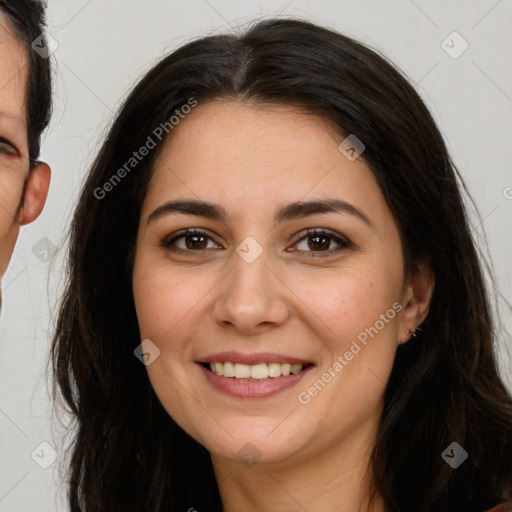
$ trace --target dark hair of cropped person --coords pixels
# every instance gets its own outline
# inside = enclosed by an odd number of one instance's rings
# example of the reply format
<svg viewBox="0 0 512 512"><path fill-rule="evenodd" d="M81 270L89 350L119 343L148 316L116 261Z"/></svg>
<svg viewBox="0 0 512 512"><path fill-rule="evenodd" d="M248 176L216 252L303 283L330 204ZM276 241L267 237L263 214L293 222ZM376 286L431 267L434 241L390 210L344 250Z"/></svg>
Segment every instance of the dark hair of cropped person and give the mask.
<svg viewBox="0 0 512 512"><path fill-rule="evenodd" d="M332 121L339 128L340 138L353 133L365 144L364 160L370 167L397 224L401 237L406 277L423 261L431 267L436 283L428 315L418 335L399 347L385 395L384 408L371 460L371 473L389 511L481 511L512 498L512 398L500 377L496 358L494 322L483 273L457 179L468 192L429 111L405 77L386 59L364 45L334 31L297 19L260 20L241 35L215 35L192 41L165 57L142 78L125 100L87 176L71 226L66 289L60 306L52 348L55 394L72 415L76 431L70 448L68 500L72 511L133 511L222 510L209 452L184 432L163 408L151 386L145 366L134 356L134 350L141 342L132 291L133 256L141 208L161 143L101 200L94 194L132 155L154 130L192 97L201 105L215 99L232 99L258 106L289 105ZM469 458L454 471L440 455L455 440L469 453Z"/></svg>
<svg viewBox="0 0 512 512"><path fill-rule="evenodd" d="M26 97L27 107L26 111L27 115L28 141L30 164L33 168L40 153L40 146L42 133L48 125L50 120L52 107L52 84L50 59L41 57L32 47L34 40L41 36L45 47L47 43L45 32L46 23L44 6L40 1L32 0L0 0L0 15L3 14L16 37L26 50L28 59L28 73Z"/></svg>

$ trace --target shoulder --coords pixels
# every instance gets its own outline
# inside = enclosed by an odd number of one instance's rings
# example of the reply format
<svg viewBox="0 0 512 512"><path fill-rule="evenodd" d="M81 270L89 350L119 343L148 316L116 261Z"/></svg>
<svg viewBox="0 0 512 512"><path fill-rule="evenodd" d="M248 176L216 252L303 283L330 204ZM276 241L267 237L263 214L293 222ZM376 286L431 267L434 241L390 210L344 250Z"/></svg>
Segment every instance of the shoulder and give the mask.
<svg viewBox="0 0 512 512"><path fill-rule="evenodd" d="M491 509L486 511L487 512L512 512L512 502L504 502L500 504Z"/></svg>

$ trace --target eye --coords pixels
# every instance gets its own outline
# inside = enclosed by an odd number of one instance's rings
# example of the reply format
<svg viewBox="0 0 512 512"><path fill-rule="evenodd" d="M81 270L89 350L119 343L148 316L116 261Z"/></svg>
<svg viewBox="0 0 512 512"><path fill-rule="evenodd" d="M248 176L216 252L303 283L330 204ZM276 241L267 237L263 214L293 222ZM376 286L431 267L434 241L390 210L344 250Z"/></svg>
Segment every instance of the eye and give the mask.
<svg viewBox="0 0 512 512"><path fill-rule="evenodd" d="M352 243L345 238L321 228L312 228L307 230L306 235L301 237L294 245L298 246L299 251L307 253L307 257L322 257L331 255L345 249L352 247ZM333 242L339 246L337 249L330 249L329 248ZM291 249L290 252L294 252L298 249Z"/></svg>
<svg viewBox="0 0 512 512"><path fill-rule="evenodd" d="M318 257L327 256L345 249L352 247L352 243L345 238L324 229L313 228L307 230L306 234L297 240L294 245L299 245L298 251L308 253L307 256L314 257ZM190 228L171 235L162 241L162 246L177 252L200 252L215 248L221 248L207 233L198 229ZM333 242L339 247L334 249L329 249ZM217 247L207 246L210 241ZM298 249L292 249L288 252L296 252ZM325 254L314 254L316 253L327 253Z"/></svg>
<svg viewBox="0 0 512 512"><path fill-rule="evenodd" d="M211 237L206 232L196 229L186 229L170 236L171 237L164 240L161 245L178 252L188 252L193 251L200 252L209 249L208 245L208 240L213 241Z"/></svg>
<svg viewBox="0 0 512 512"><path fill-rule="evenodd" d="M7 140L2 137L0 137L0 154L5 154L9 156L14 156L18 154L18 153L14 146Z"/></svg>

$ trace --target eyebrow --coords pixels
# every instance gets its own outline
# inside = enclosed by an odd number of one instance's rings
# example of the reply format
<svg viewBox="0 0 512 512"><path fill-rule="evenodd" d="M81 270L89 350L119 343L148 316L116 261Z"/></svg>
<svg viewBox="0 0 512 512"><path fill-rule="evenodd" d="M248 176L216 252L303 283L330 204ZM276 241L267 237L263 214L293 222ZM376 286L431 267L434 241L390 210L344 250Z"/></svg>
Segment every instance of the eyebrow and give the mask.
<svg viewBox="0 0 512 512"><path fill-rule="evenodd" d="M373 224L367 215L353 205L343 200L327 198L305 202L297 202L291 203L280 208L276 213L274 219L274 224L305 217L321 213L339 213L352 215L360 220L373 229ZM199 216L214 220L218 220L224 222L228 221L228 215L225 209L218 205L204 201L187 199L189 200L183 200L169 201L156 208L148 217L147 224L163 216L173 214L183 214Z"/></svg>

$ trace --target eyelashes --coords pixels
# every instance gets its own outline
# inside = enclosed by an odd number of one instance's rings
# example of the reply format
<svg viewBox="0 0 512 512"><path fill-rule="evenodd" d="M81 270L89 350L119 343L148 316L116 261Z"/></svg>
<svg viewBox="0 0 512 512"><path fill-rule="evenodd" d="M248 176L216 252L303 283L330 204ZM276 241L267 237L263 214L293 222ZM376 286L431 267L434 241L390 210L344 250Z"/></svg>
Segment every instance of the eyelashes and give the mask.
<svg viewBox="0 0 512 512"><path fill-rule="evenodd" d="M14 156L18 154L18 153L15 147L6 139L2 137L0 137L0 154L4 154L8 156Z"/></svg>
<svg viewBox="0 0 512 512"><path fill-rule="evenodd" d="M343 250L351 248L353 245L348 239L334 232L320 228L311 228L299 234L292 246L302 245L303 249L292 249L287 252L301 253L309 257L324 257L339 253ZM210 240L214 245L219 246L208 233L199 229L192 228L188 228L172 234L166 237L160 245L171 251L181 254L191 255L194 253L203 254L218 247L207 247ZM339 246L335 249L321 250L327 246L331 246L333 242ZM176 244L183 241L182 248ZM188 246L187 241L192 241L192 245ZM311 249L307 251L304 247Z"/></svg>

